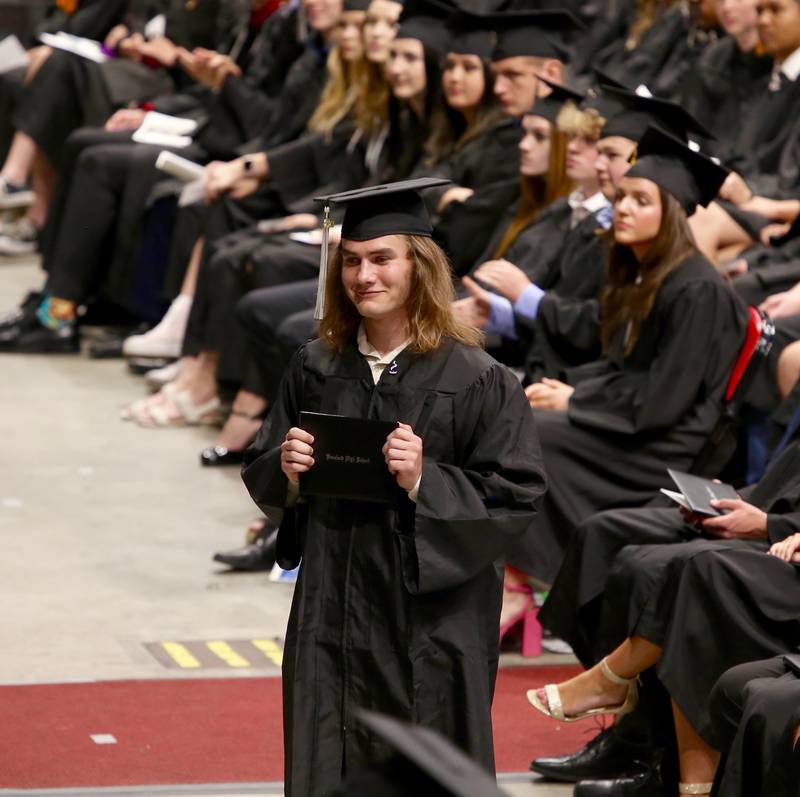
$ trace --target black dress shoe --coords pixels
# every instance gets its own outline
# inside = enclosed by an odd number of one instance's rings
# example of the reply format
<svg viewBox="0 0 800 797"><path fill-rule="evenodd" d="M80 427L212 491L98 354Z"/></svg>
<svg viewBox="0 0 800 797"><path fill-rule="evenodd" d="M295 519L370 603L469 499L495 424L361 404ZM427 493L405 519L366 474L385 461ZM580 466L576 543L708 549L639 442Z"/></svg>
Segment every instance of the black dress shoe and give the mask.
<svg viewBox="0 0 800 797"><path fill-rule="evenodd" d="M583 780L613 778L640 772L649 766L658 751L648 746L633 744L609 727L589 741L585 746L574 754L555 757L537 758L530 763L531 770L552 780L574 783Z"/></svg>
<svg viewBox="0 0 800 797"><path fill-rule="evenodd" d="M643 772L626 777L604 780L594 780L581 782L576 785L573 793L574 797L667 797L668 791L662 780L659 767L655 767Z"/></svg>
<svg viewBox="0 0 800 797"><path fill-rule="evenodd" d="M243 463L244 455L244 451L232 451L222 446L215 446L204 449L200 455L201 466L213 467L231 465L239 465Z"/></svg>
<svg viewBox="0 0 800 797"><path fill-rule="evenodd" d="M275 562L278 529L268 523L264 530L254 542L236 550L214 554L213 560L226 565L235 570L253 572L271 570Z"/></svg>
<svg viewBox="0 0 800 797"><path fill-rule="evenodd" d="M57 330L52 330L43 326L35 320L21 320L15 324L0 328L0 352L13 353L65 354L80 352L80 339L76 325L72 324L66 325Z"/></svg>

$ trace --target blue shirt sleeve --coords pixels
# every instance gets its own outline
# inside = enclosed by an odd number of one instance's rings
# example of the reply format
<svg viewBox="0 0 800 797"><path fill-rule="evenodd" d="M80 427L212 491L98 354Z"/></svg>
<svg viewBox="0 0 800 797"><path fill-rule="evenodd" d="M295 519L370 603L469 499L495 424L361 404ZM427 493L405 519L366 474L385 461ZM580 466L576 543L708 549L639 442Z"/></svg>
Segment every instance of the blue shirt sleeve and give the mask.
<svg viewBox="0 0 800 797"><path fill-rule="evenodd" d="M490 307L489 318L485 331L491 333L498 334L507 338L516 339L517 335L514 318L514 311L511 302L506 298L491 292L489 293Z"/></svg>
<svg viewBox="0 0 800 797"><path fill-rule="evenodd" d="M537 318L540 303L546 292L532 282L522 293L514 305L514 311L521 316L527 319L534 320Z"/></svg>

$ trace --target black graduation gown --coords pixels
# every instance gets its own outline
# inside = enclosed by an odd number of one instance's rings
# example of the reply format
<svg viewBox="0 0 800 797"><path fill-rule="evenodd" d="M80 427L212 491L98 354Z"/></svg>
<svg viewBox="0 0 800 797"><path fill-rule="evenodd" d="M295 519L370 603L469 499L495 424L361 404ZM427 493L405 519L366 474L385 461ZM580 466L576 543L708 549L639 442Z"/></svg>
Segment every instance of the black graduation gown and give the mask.
<svg viewBox="0 0 800 797"><path fill-rule="evenodd" d="M417 504L400 495L396 507L313 497L283 518L278 545L284 566L303 557L286 634L283 671L286 793L292 797L327 794L347 772L386 751L352 720L359 705L438 730L491 771L493 761L490 709L498 659L498 625L502 585L502 560L507 542L519 535L530 522L545 485L534 424L517 379L482 351L446 340L436 352L420 356L404 351L374 386L369 368L353 343L338 355L318 339L300 349L290 365L279 400L249 453L242 477L256 503L270 515L285 506L288 482L280 469L280 444L302 409L416 424L423 412L431 414L424 430L425 456Z"/></svg>
<svg viewBox="0 0 800 797"><path fill-rule="evenodd" d="M576 528L548 598L539 615L540 621L557 636L569 642L584 665L589 666L606 652L605 645L597 642L598 619L610 572L620 551L627 545L666 545L697 539L697 530L685 522L676 507L623 509L602 512L590 518ZM770 543L778 542L800 527L800 442L794 442L773 462L760 482L741 491L743 498L768 513L768 531ZM668 487L671 481L664 470L662 486Z"/></svg>
<svg viewBox="0 0 800 797"><path fill-rule="evenodd" d="M753 52L743 53L733 38L726 36L711 44L702 55L693 69L686 75L682 92L682 103L688 112L712 133L716 140L701 140L705 151L724 156L728 153L744 120L752 113L754 103L767 89L772 63L770 58Z"/></svg>
<svg viewBox="0 0 800 797"><path fill-rule="evenodd" d="M605 282L607 247L595 214L591 214L565 235L560 256L543 280L534 280L546 293L539 305L537 317L533 320L517 316L516 325L527 351L525 358L525 380L530 383L538 381L544 376L560 378L565 370L597 359L601 353L598 304Z"/></svg>
<svg viewBox="0 0 800 797"><path fill-rule="evenodd" d="M537 411L537 424L551 482L542 510L509 561L524 571L552 583L575 525L599 510L646 504L662 484L665 466L688 471L720 414L722 394L745 335L746 311L713 267L700 255L691 255L667 276L641 329L639 338L630 355L624 356L624 333L620 330L606 358L571 370L566 376L575 389L566 412Z"/></svg>
<svg viewBox="0 0 800 797"><path fill-rule="evenodd" d="M800 750L794 750L794 737L800 721L800 675L787 664L787 656L800 662L800 651L789 652L784 655L739 665L726 672L715 685L710 701L715 747L723 752L712 793L716 797L800 797Z"/></svg>

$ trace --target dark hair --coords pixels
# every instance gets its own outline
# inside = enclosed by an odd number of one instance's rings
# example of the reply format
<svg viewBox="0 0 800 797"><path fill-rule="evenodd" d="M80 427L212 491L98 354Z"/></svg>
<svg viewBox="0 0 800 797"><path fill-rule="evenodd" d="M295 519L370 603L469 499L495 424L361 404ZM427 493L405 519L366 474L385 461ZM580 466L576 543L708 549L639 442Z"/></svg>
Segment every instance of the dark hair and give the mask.
<svg viewBox="0 0 800 797"><path fill-rule="evenodd" d="M387 143L389 161L393 168L393 179L401 179L409 174L416 165L421 153L418 149L408 147L408 138L419 138L421 144L428 138L433 110L441 101L441 66L439 54L431 48L426 46L423 40L419 40L423 47L426 81L422 117L417 117L406 102L398 99L391 93L389 101L389 133Z"/></svg>
<svg viewBox="0 0 800 797"><path fill-rule="evenodd" d="M454 296L451 266L445 253L429 236L403 235L408 247L407 254L413 262L410 292L406 305L409 324L410 350L421 354L438 348L445 337L473 346L480 346L483 339L480 331L458 320L451 309ZM347 295L342 280L343 255L341 243L334 252L329 265L325 290L325 314L320 324L320 338L338 351L354 339L362 319L356 308Z"/></svg>
<svg viewBox="0 0 800 797"><path fill-rule="evenodd" d="M548 172L544 175L532 176L520 175L520 189L521 197L515 217L507 227L499 244L493 255L494 258L502 258L522 231L534 222L543 208L548 206L558 199L568 195L573 189L573 183L566 175L566 153L568 136L551 124L550 133L550 146Z"/></svg>
<svg viewBox="0 0 800 797"><path fill-rule="evenodd" d="M676 199L659 187L662 212L661 224L655 239L642 260L638 261L630 247L613 242L613 229L608 233L611 243L608 259L606 285L601 300L601 337L604 351L608 351L615 336L621 329L627 329L624 349L626 357L632 351L638 339L643 324L651 310L659 290L666 277L690 255L698 252L684 210Z"/></svg>
<svg viewBox="0 0 800 797"><path fill-rule="evenodd" d="M493 91L493 78L490 61L485 58L481 58L484 82L484 90L478 104L474 124L468 125L463 114L452 108L447 102L442 91L440 101L433 111L431 122L431 133L425 145L427 155L425 165L432 166L442 161L460 149L470 141L498 123L505 116Z"/></svg>

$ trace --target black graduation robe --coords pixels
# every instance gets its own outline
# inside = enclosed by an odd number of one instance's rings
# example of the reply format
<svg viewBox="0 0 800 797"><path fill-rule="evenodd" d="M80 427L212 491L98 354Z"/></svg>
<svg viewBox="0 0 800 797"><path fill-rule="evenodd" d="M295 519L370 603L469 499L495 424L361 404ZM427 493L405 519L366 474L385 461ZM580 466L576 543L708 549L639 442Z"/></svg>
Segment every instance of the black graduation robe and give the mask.
<svg viewBox="0 0 800 797"><path fill-rule="evenodd" d="M526 350L525 363L525 381L531 384L545 377L561 378L565 370L598 359L601 353L598 303L605 284L605 268L607 256L607 246L594 213L567 232L559 256L544 278L534 280L546 293L540 303L536 319L532 320L516 315L516 325Z"/></svg>
<svg viewBox="0 0 800 797"><path fill-rule="evenodd" d="M772 658L741 664L726 672L715 685L710 701L715 747L724 753L715 778L714 797L798 797L800 793L800 749L794 749L795 734L800 721L800 674L796 671L800 660L800 650L789 651L787 646L786 654ZM790 666L786 659L795 661L795 667Z"/></svg>
<svg viewBox="0 0 800 797"><path fill-rule="evenodd" d="M353 723L353 711L359 705L438 730L489 769L494 769L490 710L498 658L498 626L502 586L502 561L508 541L518 536L530 522L545 485L534 424L517 379L481 350L448 341L431 354L401 353L375 386L368 366L353 343L338 355L318 339L299 349L288 371L280 399L249 452L242 476L254 500L267 514L282 510L287 500L287 480L280 469L280 445L290 427L298 424L300 409L417 424L424 411L431 420L419 432L425 441L423 473L416 505L401 495L396 507L312 497L285 516L279 532L279 555L284 566L302 562L287 629L283 667L286 794L292 797L327 794L347 771L384 752L379 742Z"/></svg>
<svg viewBox="0 0 800 797"><path fill-rule="evenodd" d="M727 154L744 120L753 112L753 105L762 94L766 92L772 65L771 58L755 52L742 52L731 37L725 36L709 46L686 77L682 87L682 103L688 112L714 135L715 140L701 139L704 151L723 156Z"/></svg>
<svg viewBox="0 0 800 797"><path fill-rule="evenodd" d="M746 311L714 268L700 255L691 255L665 278L635 345L628 357L624 353L624 331L620 331L605 358L568 371L568 382L575 387L566 412L535 411L550 484L542 510L511 557L511 563L530 574L552 583L575 525L598 511L616 507L645 505L662 484L665 467L688 471L721 412L721 399L734 362L740 350L746 326Z"/></svg>
<svg viewBox="0 0 800 797"><path fill-rule="evenodd" d="M686 523L677 508L671 506L607 511L589 518L576 529L548 598L540 612L540 621L557 636L569 642L582 662L588 667L605 654L608 642L598 641L598 623L603 596L606 592L610 572L622 548L628 545L665 545L698 539L696 528ZM800 527L800 440L795 440L777 457L759 482L740 491L743 498L767 513L769 542L774 543L784 539ZM664 470L661 486L670 487L671 481Z"/></svg>

